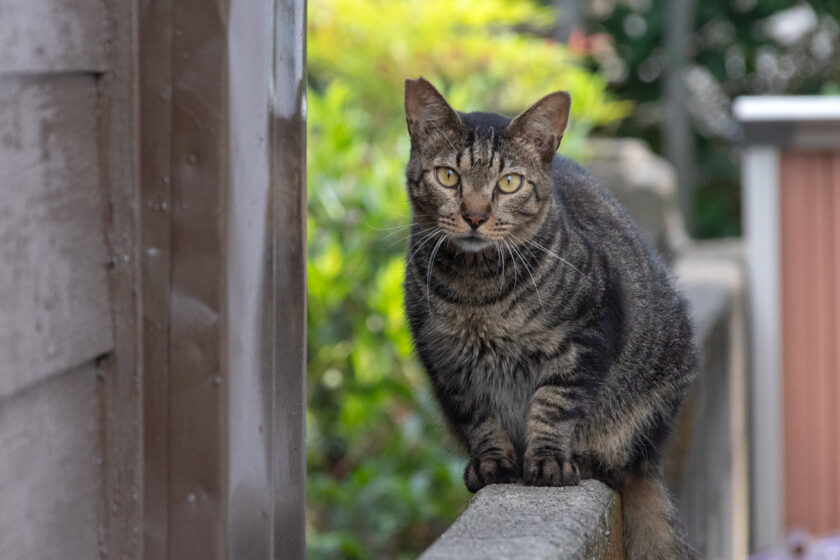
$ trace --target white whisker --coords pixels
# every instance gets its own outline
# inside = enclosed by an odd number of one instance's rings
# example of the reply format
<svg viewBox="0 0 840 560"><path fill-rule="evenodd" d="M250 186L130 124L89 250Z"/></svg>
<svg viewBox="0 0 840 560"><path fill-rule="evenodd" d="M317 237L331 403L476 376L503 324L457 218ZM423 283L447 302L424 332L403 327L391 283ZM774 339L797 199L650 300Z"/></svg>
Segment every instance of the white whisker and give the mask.
<svg viewBox="0 0 840 560"><path fill-rule="evenodd" d="M427 234L419 241L417 245L409 256L406 261L406 265L410 264L411 261L423 247L439 233L443 233L436 227L435 230Z"/></svg>
<svg viewBox="0 0 840 560"><path fill-rule="evenodd" d="M503 241L511 257L514 267L514 289L516 288L518 276L518 267L509 243L505 239Z"/></svg>
<svg viewBox="0 0 840 560"><path fill-rule="evenodd" d="M505 262L504 253L501 249L498 242L494 242L498 254L501 261L501 276L499 286L500 290L504 286L505 276Z"/></svg>
<svg viewBox="0 0 840 560"><path fill-rule="evenodd" d="M511 233L510 236L517 240L522 244L527 243L542 251L546 254L553 257L558 260L564 263L580 274L584 276L586 275L583 272L567 260L548 249L536 242L531 239L527 239L523 240ZM535 233L526 229L527 233L528 232L532 234Z"/></svg>
<svg viewBox="0 0 840 560"><path fill-rule="evenodd" d="M435 257L441 245L446 238L445 234L438 240L431 253L430 258L429 266L427 272L427 303L430 314L431 314L430 293L430 280L432 272Z"/></svg>
<svg viewBox="0 0 840 560"><path fill-rule="evenodd" d="M410 239L414 236L422 236L428 233L440 229L436 226L434 226L417 232L410 232L406 235L400 238L391 241L387 246L389 249L394 246L408 239ZM382 240L386 239L390 236L385 236ZM398 231L393 233L399 233Z"/></svg>
<svg viewBox="0 0 840 560"><path fill-rule="evenodd" d="M522 254L514 247L512 247L513 251L519 256L523 263L523 265L531 278L538 300L543 311L545 314L545 309L543 305L541 297L539 292L538 287L530 267L527 263Z"/></svg>

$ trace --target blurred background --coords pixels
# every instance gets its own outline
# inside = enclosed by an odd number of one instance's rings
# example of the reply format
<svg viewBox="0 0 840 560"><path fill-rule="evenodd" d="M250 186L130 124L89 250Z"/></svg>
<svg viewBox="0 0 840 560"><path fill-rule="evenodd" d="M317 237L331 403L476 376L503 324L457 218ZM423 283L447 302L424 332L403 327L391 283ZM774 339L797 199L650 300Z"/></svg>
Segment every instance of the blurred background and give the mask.
<svg viewBox="0 0 840 560"><path fill-rule="evenodd" d="M462 482L463 463L441 425L423 373L415 359L402 308L402 277L410 217L403 177L409 146L402 107L404 78L422 76L433 82L459 111L485 110L514 115L551 90L566 89L573 98L571 123L559 153L587 162L628 207L687 285L725 284L721 298L689 295L702 322L725 325L726 333L700 339L702 347L726 361L704 367L718 370L690 401L696 418L683 419L675 440L684 443L681 457L669 464L673 489L688 500L702 493L690 463L697 453L725 458L726 506L687 514L696 540L728 538L719 556L709 550L704 557L728 557L771 546L784 531L772 528L773 539L749 542L749 502L757 492L746 462L753 428L745 357L750 338L743 316L749 299L743 273L741 161L746 138L731 103L738 95L830 95L840 93L840 2L768 0L520 0L447 1L443 0L311 0L308 5L308 84L307 222L308 264L307 555L312 558L412 558L425 548L459 515L470 497ZM697 452L696 426L706 413L729 434ZM692 526L693 515L706 520L713 512L724 531ZM828 470L826 485L838 487L840 474ZM832 416L827 425L830 442L837 438ZM824 367L837 376L836 355ZM828 520L814 532L840 528ZM840 397L840 385L831 380L831 391ZM832 442L829 454L840 456L840 449ZM835 519L836 504L825 519Z"/></svg>
<svg viewBox="0 0 840 560"><path fill-rule="evenodd" d="M572 122L559 152L582 161L624 203L671 268L690 304L703 357L701 371L677 419L664 471L690 541L704 559L840 558L840 67L840 3L836 0L291 0L207 2L203 0L0 0L0 556L5 560L53 559L412 558L428 548L469 503L461 476L464 462L446 433L413 350L402 310L402 279L410 218L402 171L410 150L402 108L404 78L426 76L462 111L487 110L514 115L550 91L564 89L572 94Z"/></svg>

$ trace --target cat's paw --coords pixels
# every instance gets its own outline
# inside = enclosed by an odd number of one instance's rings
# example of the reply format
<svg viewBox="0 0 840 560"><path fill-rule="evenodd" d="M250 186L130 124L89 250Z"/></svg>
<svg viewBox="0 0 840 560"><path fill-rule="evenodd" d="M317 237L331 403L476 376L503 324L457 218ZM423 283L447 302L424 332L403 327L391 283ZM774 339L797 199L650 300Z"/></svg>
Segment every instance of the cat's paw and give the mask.
<svg viewBox="0 0 840 560"><path fill-rule="evenodd" d="M487 485L513 483L521 479L521 473L515 460L506 456L498 457L491 457L485 456L481 457L470 458L464 472L464 481L469 491L473 493Z"/></svg>
<svg viewBox="0 0 840 560"><path fill-rule="evenodd" d="M524 462L524 482L530 486L573 486L580 483L580 471L578 465L572 460L553 454L536 456L526 455Z"/></svg>

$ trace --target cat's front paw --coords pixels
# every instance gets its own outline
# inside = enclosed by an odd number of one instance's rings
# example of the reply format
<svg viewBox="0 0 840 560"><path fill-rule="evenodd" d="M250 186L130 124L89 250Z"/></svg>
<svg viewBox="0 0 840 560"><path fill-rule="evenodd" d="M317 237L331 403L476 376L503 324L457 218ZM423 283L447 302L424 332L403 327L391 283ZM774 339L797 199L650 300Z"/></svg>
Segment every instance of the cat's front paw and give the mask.
<svg viewBox="0 0 840 560"><path fill-rule="evenodd" d="M578 465L570 459L554 454L544 455L526 455L524 462L524 482L530 486L573 486L580 483L580 473Z"/></svg>
<svg viewBox="0 0 840 560"><path fill-rule="evenodd" d="M512 483L516 482L522 477L517 464L514 459L504 456L498 456L471 457L464 471L464 481L469 491L473 493L487 485Z"/></svg>

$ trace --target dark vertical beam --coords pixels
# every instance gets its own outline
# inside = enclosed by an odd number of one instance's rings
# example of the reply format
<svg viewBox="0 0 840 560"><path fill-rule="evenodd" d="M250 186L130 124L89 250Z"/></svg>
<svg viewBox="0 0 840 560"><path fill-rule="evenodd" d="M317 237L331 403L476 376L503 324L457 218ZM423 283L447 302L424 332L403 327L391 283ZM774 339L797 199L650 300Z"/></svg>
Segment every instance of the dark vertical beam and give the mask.
<svg viewBox="0 0 840 560"><path fill-rule="evenodd" d="M171 193L172 175L170 156L172 129L172 82L171 63L172 41L172 0L150 0L140 3L138 39L139 92L140 162L141 263L143 399L144 466L143 471L144 557L148 559L166 559L168 533L169 441L169 360L171 228Z"/></svg>
<svg viewBox="0 0 840 560"><path fill-rule="evenodd" d="M274 233L274 338L276 345L274 370L276 375L273 394L274 420L272 429L274 450L272 459L274 494L274 559L304 558L305 465L304 444L305 414L305 328L306 324L305 231L306 218L305 197L305 152L306 148L305 103L306 88L305 79L306 12L304 0L275 0L275 40L271 113L272 166Z"/></svg>
<svg viewBox="0 0 840 560"><path fill-rule="evenodd" d="M224 366L225 268L224 256L225 192L228 187L227 96L227 3L193 0L173 0L171 151L171 250L169 352L170 374L168 384L168 559L188 558L215 560L226 558L226 516L227 420L224 388L233 380Z"/></svg>
<svg viewBox="0 0 840 560"><path fill-rule="evenodd" d="M583 10L581 4L581 0L555 0L555 5L557 24L556 39L561 42L566 43L569 39L572 31L583 28Z"/></svg>
<svg viewBox="0 0 840 560"><path fill-rule="evenodd" d="M691 51L695 13L695 0L672 0L668 3L667 22L665 33L665 45L670 58L665 77L665 117L662 126L664 154L675 167L678 185L678 202L686 223L689 233L693 232L693 204L695 173L694 138L686 101L687 97L684 74L692 55Z"/></svg>

